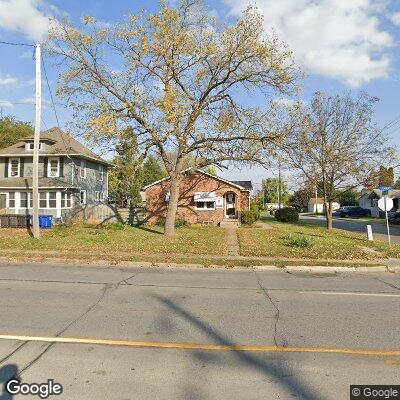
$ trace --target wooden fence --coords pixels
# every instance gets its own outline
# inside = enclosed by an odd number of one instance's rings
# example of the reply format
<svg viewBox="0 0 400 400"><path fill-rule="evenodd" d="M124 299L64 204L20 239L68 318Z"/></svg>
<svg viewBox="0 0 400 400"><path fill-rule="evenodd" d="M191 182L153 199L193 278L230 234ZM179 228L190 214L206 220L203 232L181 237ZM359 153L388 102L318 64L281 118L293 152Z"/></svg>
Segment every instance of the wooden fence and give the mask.
<svg viewBox="0 0 400 400"><path fill-rule="evenodd" d="M94 205L80 205L75 207L67 213L63 214L63 221L86 221L90 223L102 224L117 223L123 223L132 225L144 223L146 218L146 212L145 208L118 208L113 205L99 204Z"/></svg>

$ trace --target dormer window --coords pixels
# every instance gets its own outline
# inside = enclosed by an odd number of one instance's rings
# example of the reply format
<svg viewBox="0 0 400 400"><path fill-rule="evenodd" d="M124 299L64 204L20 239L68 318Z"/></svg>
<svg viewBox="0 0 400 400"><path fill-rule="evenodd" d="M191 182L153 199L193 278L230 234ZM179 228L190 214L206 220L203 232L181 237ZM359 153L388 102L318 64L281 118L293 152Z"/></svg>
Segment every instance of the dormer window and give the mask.
<svg viewBox="0 0 400 400"><path fill-rule="evenodd" d="M52 178L61 176L60 175L60 159L57 157L53 157L48 159L48 166L47 164L48 172L48 177L52 177Z"/></svg>
<svg viewBox="0 0 400 400"><path fill-rule="evenodd" d="M28 142L26 145L26 150L29 151L33 151L34 149L34 142ZM43 144L41 141L39 144L39 150L42 150L42 146Z"/></svg>
<svg viewBox="0 0 400 400"><path fill-rule="evenodd" d="M16 177L20 177L20 159L18 158L10 158L8 168L9 168L8 172L8 176L16 178Z"/></svg>

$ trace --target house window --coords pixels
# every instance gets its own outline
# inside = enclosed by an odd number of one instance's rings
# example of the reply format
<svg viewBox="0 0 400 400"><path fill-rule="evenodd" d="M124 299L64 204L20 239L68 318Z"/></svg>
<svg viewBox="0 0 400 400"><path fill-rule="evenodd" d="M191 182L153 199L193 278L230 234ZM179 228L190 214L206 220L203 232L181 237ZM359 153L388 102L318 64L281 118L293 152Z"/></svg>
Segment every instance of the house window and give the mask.
<svg viewBox="0 0 400 400"><path fill-rule="evenodd" d="M378 199L371 199L371 207L378 207Z"/></svg>
<svg viewBox="0 0 400 400"><path fill-rule="evenodd" d="M80 204L82 205L86 205L86 192L85 190L81 190L80 193Z"/></svg>
<svg viewBox="0 0 400 400"><path fill-rule="evenodd" d="M215 201L197 201L195 204L195 209L198 210L214 210L215 208Z"/></svg>
<svg viewBox="0 0 400 400"><path fill-rule="evenodd" d="M27 149L30 150L34 150L34 142L29 142L27 145ZM39 150L42 150L42 142L40 142L39 145Z"/></svg>
<svg viewBox="0 0 400 400"><path fill-rule="evenodd" d="M16 203L15 200L15 192L9 192L9 195L8 208L15 208Z"/></svg>
<svg viewBox="0 0 400 400"><path fill-rule="evenodd" d="M21 192L20 195L20 207L23 208L28 208L29 201L30 195L30 193L26 192Z"/></svg>
<svg viewBox="0 0 400 400"><path fill-rule="evenodd" d="M20 177L20 159L18 158L11 158L9 161L9 176L12 177Z"/></svg>
<svg viewBox="0 0 400 400"><path fill-rule="evenodd" d="M48 167L47 165L48 171L48 176L51 177L59 177L60 173L60 162L59 158L49 158L48 161Z"/></svg>
<svg viewBox="0 0 400 400"><path fill-rule="evenodd" d="M82 178L86 178L86 171L87 167L86 166L86 160L81 160L80 163L80 177Z"/></svg>
<svg viewBox="0 0 400 400"><path fill-rule="evenodd" d="M64 193L62 197L62 208L71 208L72 206L72 193Z"/></svg>
<svg viewBox="0 0 400 400"><path fill-rule="evenodd" d="M39 195L39 208L45 209L46 207L47 209L47 193L45 192L40 192Z"/></svg>
<svg viewBox="0 0 400 400"><path fill-rule="evenodd" d="M100 192L100 201L103 202L104 202L105 196L104 192Z"/></svg>
<svg viewBox="0 0 400 400"><path fill-rule="evenodd" d="M103 165L99 165L99 181L104 181L104 167Z"/></svg>
<svg viewBox="0 0 400 400"><path fill-rule="evenodd" d="M96 191L95 194L95 201L98 202L100 201L100 192Z"/></svg>
<svg viewBox="0 0 400 400"><path fill-rule="evenodd" d="M49 201L48 205L49 204L48 208L57 208L56 196L56 192L50 192L49 195Z"/></svg>

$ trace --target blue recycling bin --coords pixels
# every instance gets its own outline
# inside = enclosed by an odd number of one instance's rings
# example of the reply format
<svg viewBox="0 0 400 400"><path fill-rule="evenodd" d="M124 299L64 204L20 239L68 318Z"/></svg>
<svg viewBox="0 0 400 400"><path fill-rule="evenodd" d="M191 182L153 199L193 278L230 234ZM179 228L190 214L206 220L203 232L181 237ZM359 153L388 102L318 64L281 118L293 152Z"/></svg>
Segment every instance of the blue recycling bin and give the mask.
<svg viewBox="0 0 400 400"><path fill-rule="evenodd" d="M39 218L39 227L43 229L48 229L52 228L53 217L50 215L40 215Z"/></svg>

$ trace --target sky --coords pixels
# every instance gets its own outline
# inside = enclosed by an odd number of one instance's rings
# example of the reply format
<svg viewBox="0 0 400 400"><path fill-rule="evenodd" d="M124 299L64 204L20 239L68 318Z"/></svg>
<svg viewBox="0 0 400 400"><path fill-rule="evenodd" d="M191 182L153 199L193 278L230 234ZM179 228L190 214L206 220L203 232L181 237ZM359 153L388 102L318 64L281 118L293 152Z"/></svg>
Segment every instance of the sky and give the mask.
<svg viewBox="0 0 400 400"><path fill-rule="evenodd" d="M400 0L206 0L209 9L219 20L230 23L249 5L256 5L264 17L264 23L267 33L272 31L292 49L295 60L305 75L301 83L301 98L307 101L315 91L320 90L334 94L351 90L355 92L364 91L380 99L376 107L375 121L382 127L392 121L399 119L387 132L395 145L400 146ZM154 12L158 6L156 0L87 0L83 1L37 0L0 0L0 41L23 43L34 43L43 40L49 26L49 17L61 18L65 16L75 24L79 24L83 16L90 15L105 23L115 23L128 14L137 12L144 8ZM0 45L0 112L4 115L14 115L21 120L33 122L34 118L35 74L32 47ZM218 174L228 179L247 179L258 185L264 177L276 175L276 170L245 166L241 168L233 167ZM47 129L57 125L46 83L43 83L43 109L42 128ZM61 127L65 128L71 119L71 112L56 98L56 105ZM50 59L44 59L51 91L55 91L57 79L57 70ZM291 182L292 172L283 171L284 176ZM277 100L286 102L291 100L277 95Z"/></svg>

